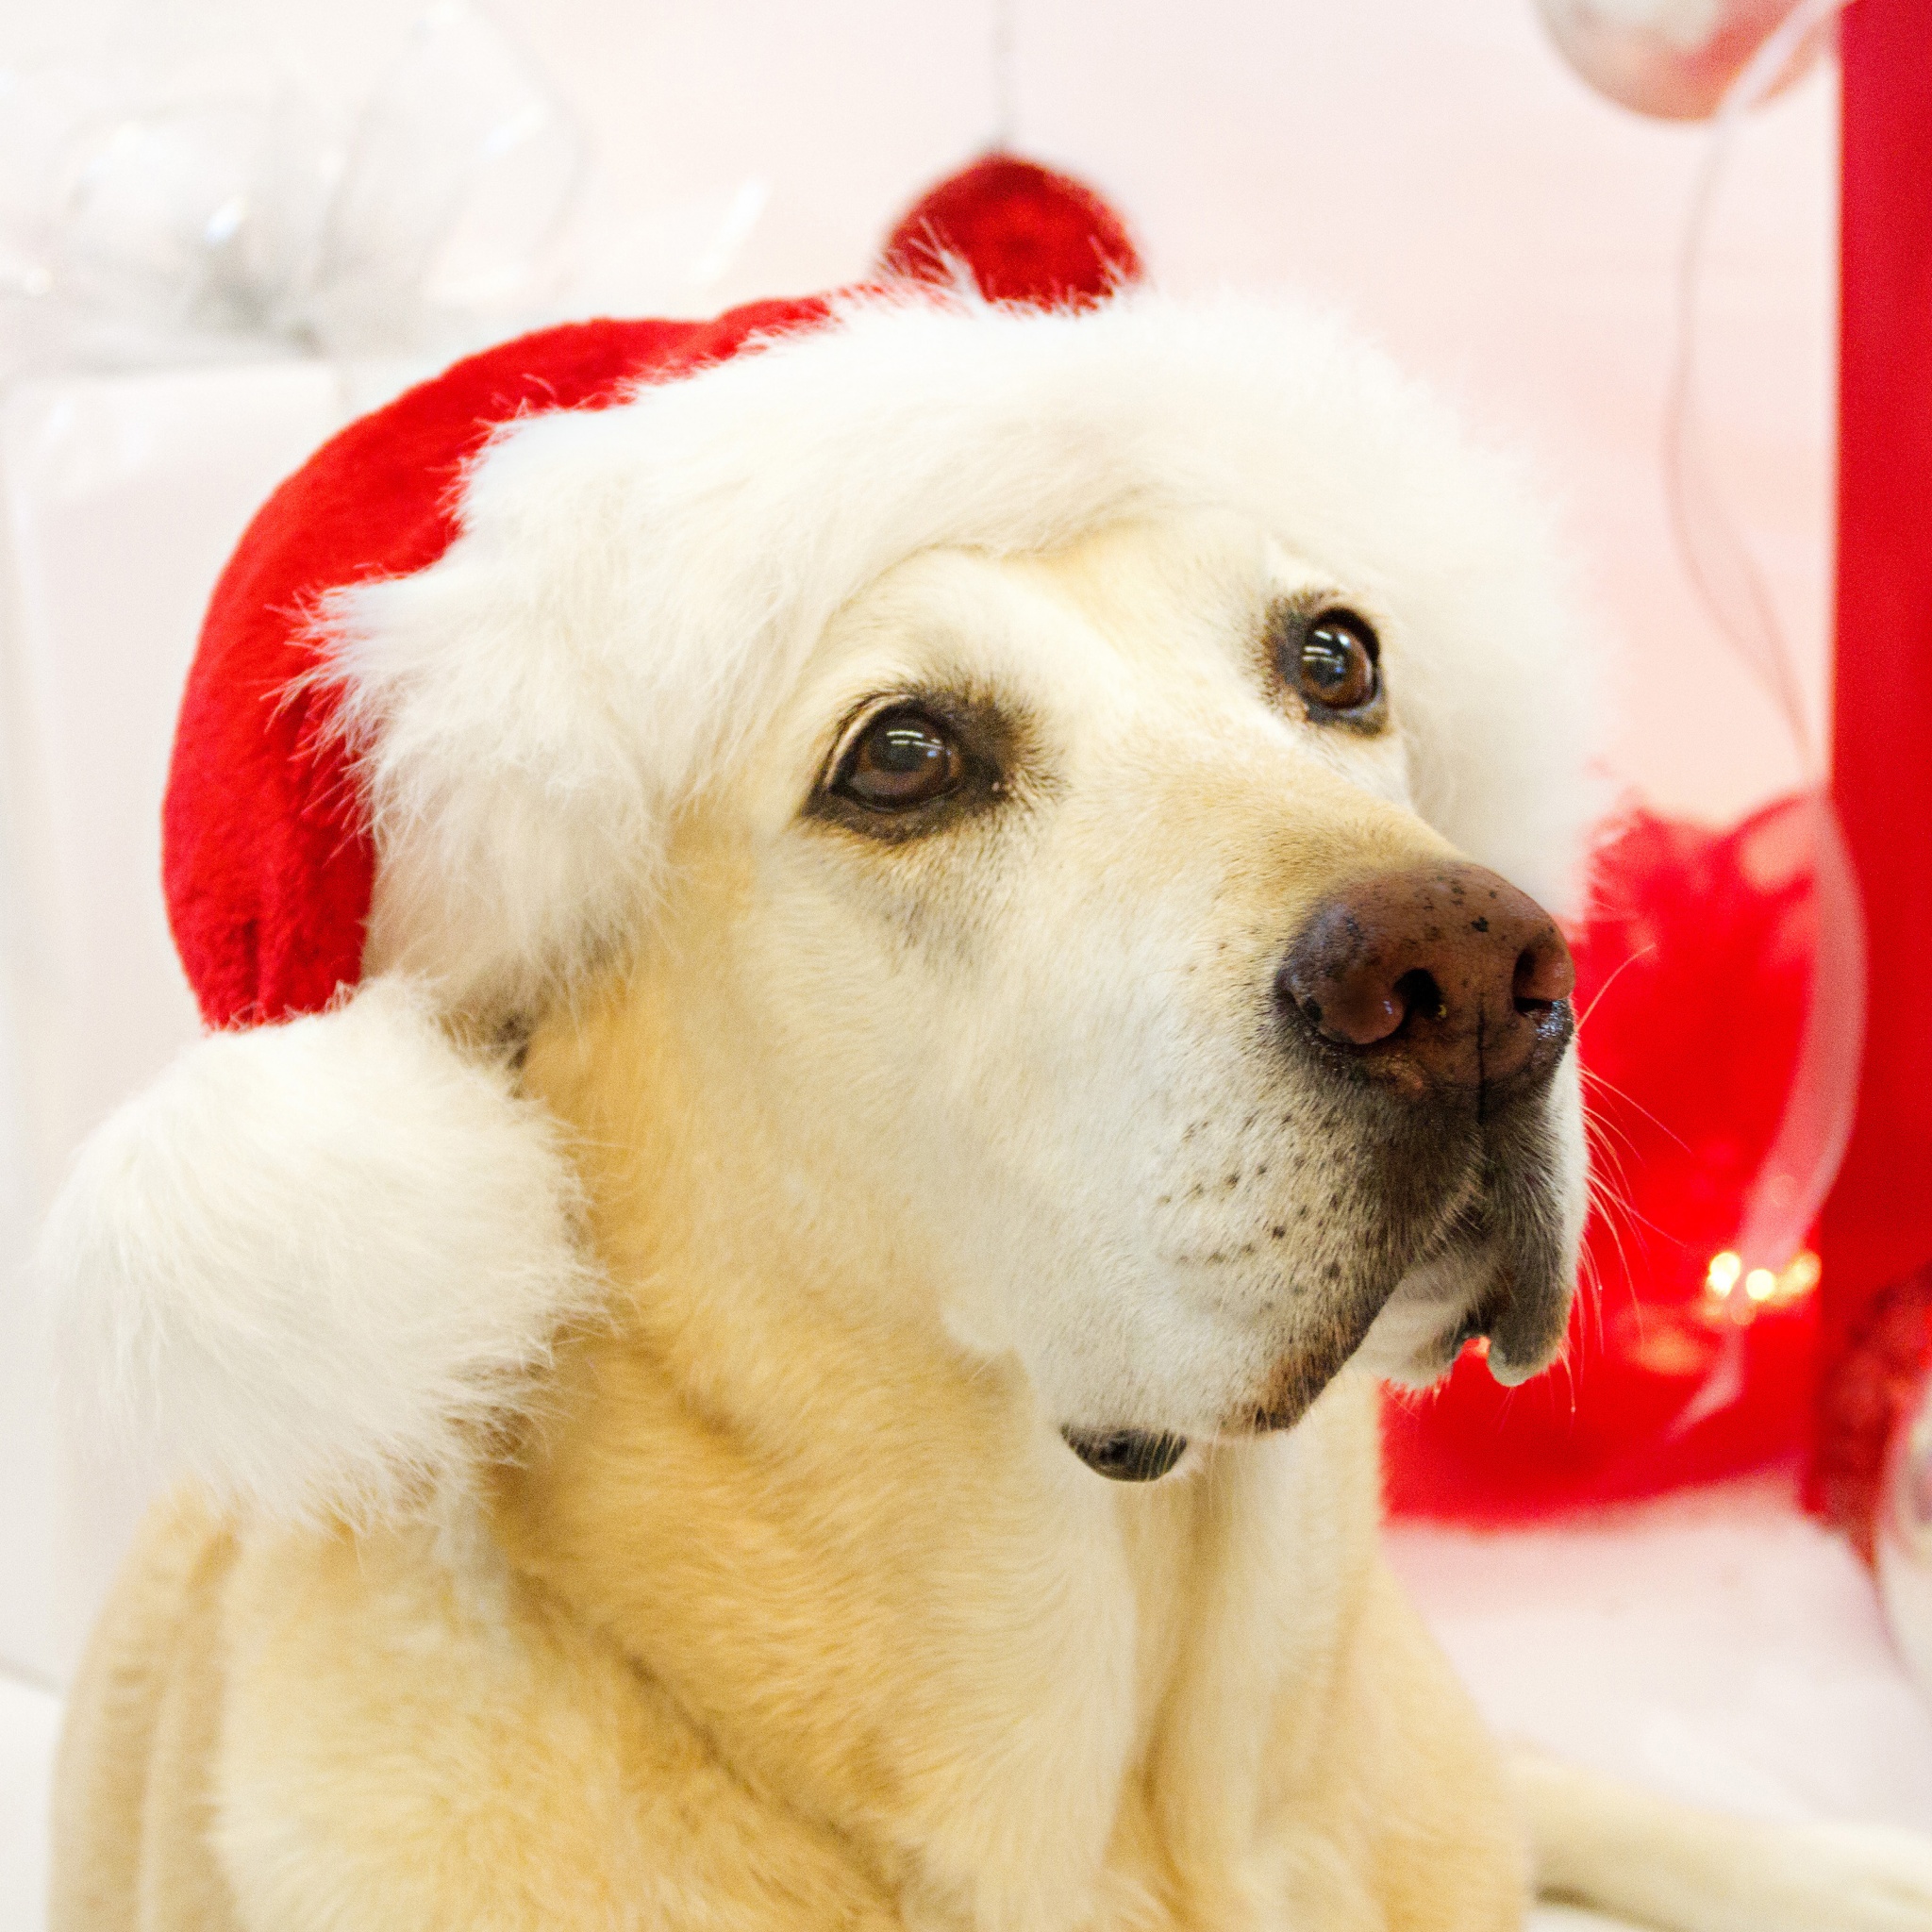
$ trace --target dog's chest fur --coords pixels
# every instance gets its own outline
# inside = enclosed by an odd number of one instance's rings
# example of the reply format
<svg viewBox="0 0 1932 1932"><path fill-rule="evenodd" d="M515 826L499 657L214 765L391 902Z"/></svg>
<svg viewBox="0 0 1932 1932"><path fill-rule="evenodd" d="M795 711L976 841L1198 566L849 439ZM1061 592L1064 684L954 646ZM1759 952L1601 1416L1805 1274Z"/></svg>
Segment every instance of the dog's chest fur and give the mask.
<svg viewBox="0 0 1932 1932"><path fill-rule="evenodd" d="M840 1838L911 1923L938 1927L1246 1926L1278 1882L1282 1807L1317 1776L1324 1718L1372 1567L1374 1457L1368 1391L1343 1386L1293 1440L1222 1452L1203 1467L1149 1490L1103 1483L1042 1433L1018 1377L939 1378L875 1332L812 1354L763 1349L764 1388L719 1387L708 1416L657 1346L601 1344L567 1370L567 1420L505 1488L499 1521L517 1567L614 1641L755 1791ZM787 1377L841 1375L857 1397L823 1409ZM771 1417L819 1416L808 1436Z"/></svg>

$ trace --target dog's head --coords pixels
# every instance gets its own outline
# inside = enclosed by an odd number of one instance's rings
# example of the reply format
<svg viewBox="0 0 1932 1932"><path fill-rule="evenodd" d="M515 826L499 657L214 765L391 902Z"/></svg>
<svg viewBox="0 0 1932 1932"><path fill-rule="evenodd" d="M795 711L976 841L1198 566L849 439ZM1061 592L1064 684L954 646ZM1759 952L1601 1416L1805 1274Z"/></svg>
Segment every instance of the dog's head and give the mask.
<svg viewBox="0 0 1932 1932"><path fill-rule="evenodd" d="M648 1003L683 1057L679 1139L756 1137L766 1207L847 1295L907 1295L964 1351L1019 1356L1053 1422L1096 1468L1158 1474L1190 1440L1290 1425L1345 1361L1425 1381L1476 1335L1506 1379L1533 1373L1561 1337L1584 1188L1567 958L1555 927L1597 803L1584 765L1597 708L1583 634L1531 494L1387 365L1329 325L1261 304L1191 306L1132 293L1074 314L907 295L808 308L768 341L754 311L683 335L658 324L508 344L352 428L276 496L224 581L182 720L169 880L192 970L217 1021L321 1007L345 969L360 990L289 1024L217 1035L95 1141L57 1216L48 1252L91 1346L216 1480L300 1507L355 1493L382 1502L472 1451L541 1372L556 1324L599 1291L580 1241L579 1158L492 1042L579 1041L598 1003ZM348 587L313 596L312 512ZM631 389L626 358L669 357L675 370ZM245 816L270 792L291 802L258 839ZM586 405L541 408L558 383Z"/></svg>
<svg viewBox="0 0 1932 1932"><path fill-rule="evenodd" d="M1116 524L1052 555L1006 558L952 547L922 553L870 583L830 622L776 715L695 808L679 871L700 883L669 895L650 997L681 1005L679 1095L710 1094L725 1135L757 1113L760 1160L814 1202L813 1240L855 1295L923 1294L967 1349L1019 1354L1054 1422L1092 1466L1124 1477L1164 1474L1188 1441L1289 1426L1351 1357L1410 1382L1434 1379L1472 1336L1488 1337L1491 1370L1513 1381L1543 1366L1563 1335L1584 1193L1568 954L1553 922L1525 893L1462 855L1417 812L1409 777L1410 670L1431 651L1432 614L1235 514L1201 512ZM1496 690L1496 705L1535 707L1535 691Z"/></svg>

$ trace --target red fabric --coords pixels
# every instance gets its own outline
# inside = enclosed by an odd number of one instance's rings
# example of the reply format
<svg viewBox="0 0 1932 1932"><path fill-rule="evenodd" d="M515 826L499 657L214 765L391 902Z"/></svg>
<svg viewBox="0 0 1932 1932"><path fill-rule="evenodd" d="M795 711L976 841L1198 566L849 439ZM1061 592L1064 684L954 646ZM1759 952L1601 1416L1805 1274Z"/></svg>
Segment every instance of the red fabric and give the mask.
<svg viewBox="0 0 1932 1932"><path fill-rule="evenodd" d="M1439 1391L1384 1406L1390 1506L1403 1513L1497 1522L1707 1479L1792 1454L1802 1446L1810 1400L1818 1301L1792 1276L1761 1305L1737 1294L1722 1308L1706 1290L1711 1261L1736 1240L1746 1196L1774 1134L1796 1059L1811 966L1813 916L1807 806L1790 800L1723 834L1652 817L1639 818L1599 858L1591 917L1575 935L1581 1049L1599 1198L1586 1234L1586 1289L1572 1323L1566 1366L1512 1391L1498 1388L1472 1352Z"/></svg>
<svg viewBox="0 0 1932 1932"><path fill-rule="evenodd" d="M988 300L1080 306L1103 299L1118 285L1141 280L1144 273L1141 258L1121 217L1092 191L1076 180L1008 155L992 154L942 182L916 203L888 239L881 264L884 273L937 281L950 280L948 258L963 258Z"/></svg>
<svg viewBox="0 0 1932 1932"><path fill-rule="evenodd" d="M1877 1311L1909 1302L1908 1284L1932 1257L1932 1003L1924 994L1925 961L1932 957L1932 12L1922 0L1861 0L1843 13L1840 455L1834 791L1865 895L1871 964L1868 1031L1857 1113L1845 1163L1824 1215L1825 1277L1819 1451L1812 1475L1812 1501L1858 1534L1869 1524L1871 1479L1894 1413L1875 1393L1895 1384L1897 1332Z"/></svg>
<svg viewBox="0 0 1932 1932"><path fill-rule="evenodd" d="M165 889L174 938L207 1023L216 1027L273 1021L319 1008L358 978L375 861L362 802L341 742L328 732L335 701L327 687L289 691L316 663L304 626L322 595L334 586L419 571L439 558L457 533L453 511L461 470L498 425L527 411L608 406L637 380L670 380L733 355L751 336L808 325L824 315L824 300L753 305L707 323L588 321L529 335L471 358L345 428L278 489L252 523L216 587L183 700L163 811Z"/></svg>

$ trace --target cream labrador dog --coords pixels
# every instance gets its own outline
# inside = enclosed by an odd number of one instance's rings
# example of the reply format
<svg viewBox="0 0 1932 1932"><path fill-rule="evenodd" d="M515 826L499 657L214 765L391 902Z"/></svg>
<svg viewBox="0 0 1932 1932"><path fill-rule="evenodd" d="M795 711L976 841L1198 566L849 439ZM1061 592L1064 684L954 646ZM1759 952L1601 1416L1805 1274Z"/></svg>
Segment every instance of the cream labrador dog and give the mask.
<svg viewBox="0 0 1932 1932"><path fill-rule="evenodd" d="M1897 1837L1756 1832L1500 1755L1377 1552L1376 1380L1428 1384L1474 1340L1510 1382L1548 1365L1564 1336L1587 1186L1568 953L1528 884L1559 891L1591 803L1577 774L1592 703L1580 632L1523 492L1373 358L1306 321L1131 298L1084 317L863 302L606 408L520 415L470 464L458 527L435 560L336 597L325 626L378 853L360 990L323 1013L213 1039L91 1151L54 1233L55 1273L135 1392L188 1376L174 1439L202 1477L152 1519L75 1686L60 1775L54 1932L534 1932L874 1926L934 1932L1442 1932L1519 1926L1536 1887L1690 1932L1932 1926L1932 1853ZM679 705L705 719L702 753L667 750ZM699 511L667 505L665 477L698 475ZM464 683L491 655L546 670Z"/></svg>

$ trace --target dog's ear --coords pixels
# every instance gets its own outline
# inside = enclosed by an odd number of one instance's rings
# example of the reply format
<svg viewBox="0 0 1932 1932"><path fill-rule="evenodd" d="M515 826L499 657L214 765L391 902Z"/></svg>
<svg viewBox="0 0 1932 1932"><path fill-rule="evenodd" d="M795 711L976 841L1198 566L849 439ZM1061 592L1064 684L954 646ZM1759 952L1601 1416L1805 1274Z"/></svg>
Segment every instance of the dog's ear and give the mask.
<svg viewBox="0 0 1932 1932"><path fill-rule="evenodd" d="M481 1452L525 1400L560 1324L591 1306L595 1285L578 1240L578 1182L551 1120L514 1091L508 1067L458 1046L421 991L394 977L375 979L329 1011L248 1031L211 1033L91 1137L56 1205L40 1248L40 1273L60 1330L62 1370L87 1425L125 1436L229 1498L293 1517L338 1509L362 1518L408 1507Z"/></svg>

